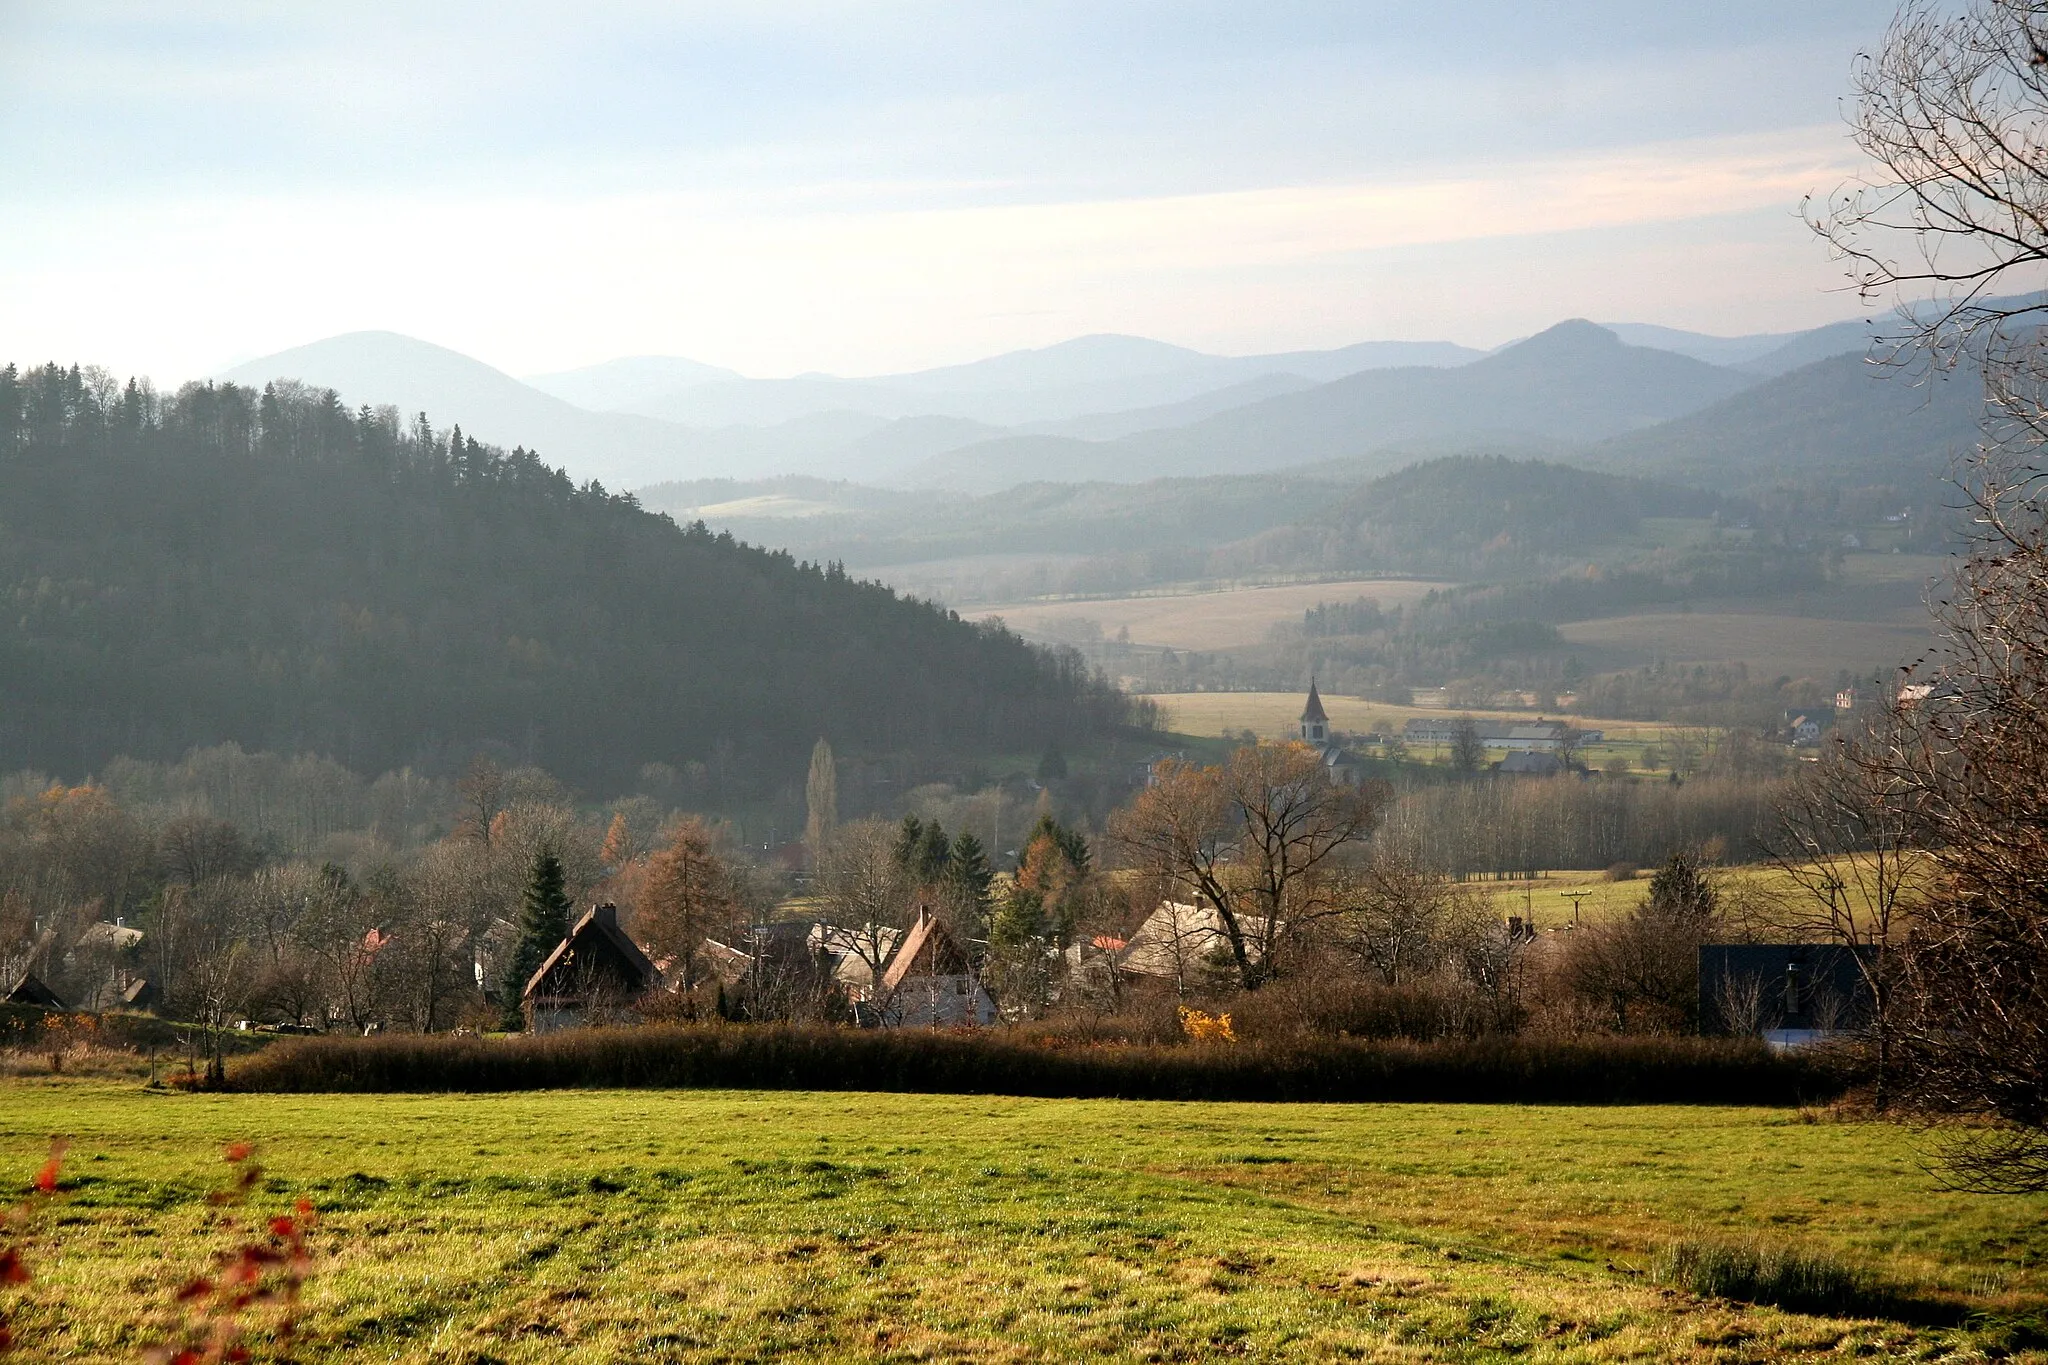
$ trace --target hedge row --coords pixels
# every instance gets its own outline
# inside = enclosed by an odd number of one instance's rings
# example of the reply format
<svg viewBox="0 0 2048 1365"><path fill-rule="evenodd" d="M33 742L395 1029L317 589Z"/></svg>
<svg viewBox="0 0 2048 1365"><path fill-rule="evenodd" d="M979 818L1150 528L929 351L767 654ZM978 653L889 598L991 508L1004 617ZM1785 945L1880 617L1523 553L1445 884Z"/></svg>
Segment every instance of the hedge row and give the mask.
<svg viewBox="0 0 2048 1365"><path fill-rule="evenodd" d="M229 1075L233 1089L288 1092L488 1092L572 1088L727 1088L986 1094L1050 1097L1241 1101L1796 1104L1838 1096L1846 1079L1823 1058L1772 1053L1756 1042L1686 1038L1517 1039L1410 1043L1338 1039L1298 1045L1055 1046L1000 1034L704 1025L588 1030L497 1038L419 1035L315 1038L282 1042L237 1065Z"/></svg>

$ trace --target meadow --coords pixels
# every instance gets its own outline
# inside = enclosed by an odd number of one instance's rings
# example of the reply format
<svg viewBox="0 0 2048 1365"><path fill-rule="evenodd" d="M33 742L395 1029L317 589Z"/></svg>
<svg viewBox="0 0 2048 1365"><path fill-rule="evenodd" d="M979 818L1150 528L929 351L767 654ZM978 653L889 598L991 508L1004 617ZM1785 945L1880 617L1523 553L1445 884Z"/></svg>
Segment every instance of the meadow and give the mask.
<svg viewBox="0 0 2048 1365"><path fill-rule="evenodd" d="M0 1166L24 1189L54 1132L73 1139L56 1211L29 1252L36 1279L15 1293L22 1360L129 1361L173 1328L172 1292L246 1221L309 1198L320 1213L295 1359L419 1362L1188 1360L1749 1361L1812 1357L1974 1361L1990 1352L2037 1360L2048 1198L2000 1199L1946 1192L1924 1169L1910 1131L1782 1108L1242 1105L726 1091L544 1092L470 1097L213 1095L150 1092L128 1081L43 1078L0 1088ZM1982 1318L1969 1323L1834 1318L1696 1297L1657 1278L1660 1255L1682 1239L1738 1240L1762 1235L1773 1244L1840 1260ZM255 1141L269 1175L246 1212L208 1203L229 1142Z"/></svg>
<svg viewBox="0 0 2048 1365"><path fill-rule="evenodd" d="M1304 699L1302 691L1281 692L1201 692L1154 694L1149 698L1164 707L1168 730L1201 738L1234 735L1247 729L1268 740L1296 737ZM1341 732L1399 732L1408 720L1418 718L1440 721L1452 716L1470 715L1476 720L1527 724L1538 718L1531 713L1469 708L1451 710L1400 705L1325 693L1321 695L1332 727ZM1667 723L1582 717L1559 711L1549 718L1570 720L1583 727L1600 729L1608 743L1589 748L1595 760L1603 749L1634 747L1665 741L1678 727ZM1430 746L1422 746L1418 753L1427 756Z"/></svg>
<svg viewBox="0 0 2048 1365"><path fill-rule="evenodd" d="M1104 638L1114 638L1124 629L1133 643L1183 650L1221 650L1264 644L1275 624L1299 625L1306 611L1322 603L1372 598L1386 608L1407 605L1449 585L1441 581L1395 578L1238 587L1206 591L1177 590L1124 598L1039 601L975 609L975 618L1001 617L1009 627L1028 637L1070 638L1075 621L1095 622Z"/></svg>

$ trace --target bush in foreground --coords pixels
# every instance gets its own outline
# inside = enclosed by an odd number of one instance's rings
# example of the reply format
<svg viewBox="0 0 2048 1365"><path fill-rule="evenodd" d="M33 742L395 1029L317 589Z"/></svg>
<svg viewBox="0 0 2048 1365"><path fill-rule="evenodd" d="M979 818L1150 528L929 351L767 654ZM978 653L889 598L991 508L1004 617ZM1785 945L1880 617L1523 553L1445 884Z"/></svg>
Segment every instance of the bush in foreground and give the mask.
<svg viewBox="0 0 2048 1365"><path fill-rule="evenodd" d="M1059 1045L992 1034L700 1025L522 1035L504 1039L424 1035L304 1039L280 1044L235 1066L229 1081L237 1089L292 1092L478 1092L562 1088L740 1088L990 1094L1049 1097L1235 1101L1795 1104L1834 1097L1845 1080L1820 1060L1772 1053L1754 1042L1679 1038L1523 1039L1505 1037L1431 1043L1332 1040L1294 1045Z"/></svg>

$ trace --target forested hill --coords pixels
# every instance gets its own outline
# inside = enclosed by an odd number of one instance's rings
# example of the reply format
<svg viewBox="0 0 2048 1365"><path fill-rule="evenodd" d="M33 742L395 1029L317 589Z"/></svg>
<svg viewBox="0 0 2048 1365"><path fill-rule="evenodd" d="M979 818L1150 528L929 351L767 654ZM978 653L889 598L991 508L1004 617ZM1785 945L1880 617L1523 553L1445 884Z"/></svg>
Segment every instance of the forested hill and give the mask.
<svg viewBox="0 0 2048 1365"><path fill-rule="evenodd" d="M581 488L523 448L507 453L383 409L348 412L326 391L189 385L172 397L55 365L20 374L0 374L0 694L0 764L80 773L119 753L166 758L202 742L326 753L363 772L411 763L447 767L488 741L582 784L616 784L645 763L704 761L786 782L820 734L853 753L1027 751L1122 724L1130 704L1079 664L874 585L670 521L594 484Z"/></svg>
<svg viewBox="0 0 2048 1365"><path fill-rule="evenodd" d="M1421 462L1371 481L1322 512L1247 541L1243 555L1262 565L1303 570L1401 571L1476 580L1557 568L1567 561L1580 563L1631 538L1646 518L1725 518L1731 521L1755 514L1751 505L1692 488L1583 470L1548 462L1491 456L1454 456Z"/></svg>

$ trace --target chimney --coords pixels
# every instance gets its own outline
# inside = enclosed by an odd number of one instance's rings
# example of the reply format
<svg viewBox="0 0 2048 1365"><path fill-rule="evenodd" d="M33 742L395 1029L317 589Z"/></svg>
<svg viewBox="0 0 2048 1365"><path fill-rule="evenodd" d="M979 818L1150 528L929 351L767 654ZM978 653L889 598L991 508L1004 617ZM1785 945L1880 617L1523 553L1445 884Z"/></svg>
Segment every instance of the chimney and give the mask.
<svg viewBox="0 0 2048 1365"><path fill-rule="evenodd" d="M592 906L592 914L595 924L612 929L617 929L617 910L615 904L608 902Z"/></svg>

